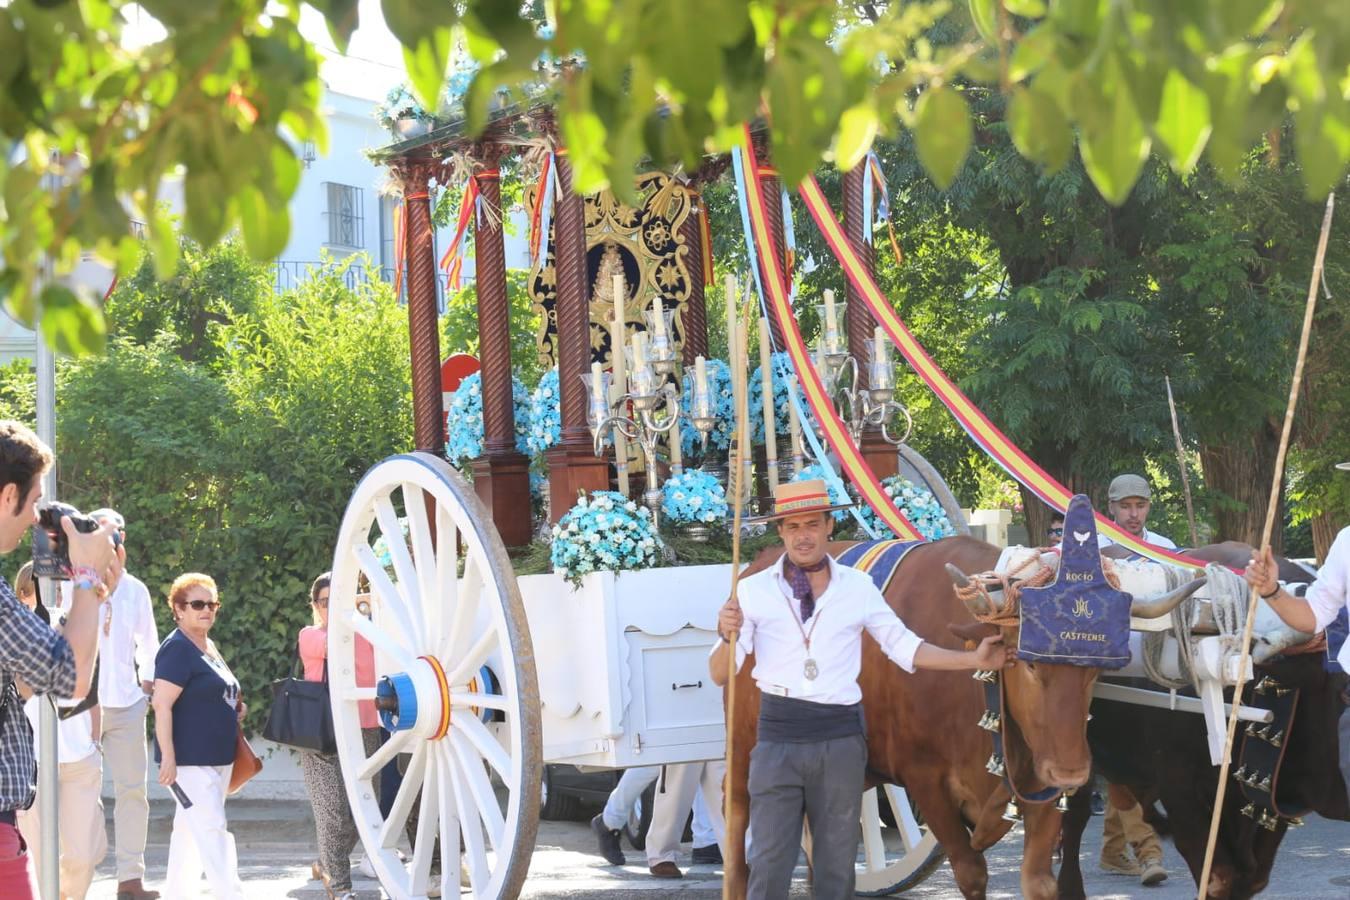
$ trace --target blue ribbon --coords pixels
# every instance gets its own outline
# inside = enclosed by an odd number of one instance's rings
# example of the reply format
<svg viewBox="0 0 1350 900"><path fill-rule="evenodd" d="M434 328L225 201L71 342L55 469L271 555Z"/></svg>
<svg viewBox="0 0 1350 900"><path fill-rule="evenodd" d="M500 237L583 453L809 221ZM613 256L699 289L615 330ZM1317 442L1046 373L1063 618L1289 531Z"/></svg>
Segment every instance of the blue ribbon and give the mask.
<svg viewBox="0 0 1350 900"><path fill-rule="evenodd" d="M737 191L737 197L750 266L762 315L768 317L769 313L761 278L751 227L741 147L737 146L731 151ZM810 424L814 419L807 417L804 404L798 392L793 391L788 377L792 371L780 358L780 372L788 389L789 400L793 404L802 427L802 432L815 458L825 474L825 479L831 490L847 494L846 485L828 461L827 454ZM874 540L878 538L877 533L862 516L856 507L851 507L850 512L867 535ZM735 303L735 298L727 297L727 303Z"/></svg>

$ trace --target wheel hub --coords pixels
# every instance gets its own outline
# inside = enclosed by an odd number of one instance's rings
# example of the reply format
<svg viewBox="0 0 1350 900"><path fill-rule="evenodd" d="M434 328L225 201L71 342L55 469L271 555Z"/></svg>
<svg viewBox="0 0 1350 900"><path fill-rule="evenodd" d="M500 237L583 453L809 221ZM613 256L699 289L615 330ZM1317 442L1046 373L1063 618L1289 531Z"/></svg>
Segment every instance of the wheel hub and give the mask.
<svg viewBox="0 0 1350 900"><path fill-rule="evenodd" d="M376 687L376 704L383 726L391 732L411 731L431 741L442 740L449 731L451 720L451 704L450 689L444 668L434 656L420 656L412 670L383 676Z"/></svg>

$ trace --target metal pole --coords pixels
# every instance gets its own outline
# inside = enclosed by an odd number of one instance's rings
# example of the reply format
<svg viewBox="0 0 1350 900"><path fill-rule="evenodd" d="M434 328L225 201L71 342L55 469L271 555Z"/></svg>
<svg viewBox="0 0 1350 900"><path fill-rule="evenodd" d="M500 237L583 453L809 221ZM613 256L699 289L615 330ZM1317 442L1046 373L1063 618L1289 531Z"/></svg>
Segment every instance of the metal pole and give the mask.
<svg viewBox="0 0 1350 900"><path fill-rule="evenodd" d="M37 800L39 805L41 866L38 874L41 894L45 898L57 898L59 887L58 771L58 720L53 698L48 694L40 704L38 778ZM35 351L37 435L49 447L55 448L55 363L53 354L43 338L39 325L36 331L36 347ZM60 605L56 582L43 578L39 583L42 599L55 620L56 611ZM57 490L56 469L53 465L43 477L43 496L46 501L56 500ZM44 264L43 281L48 281L51 276L49 261Z"/></svg>
<svg viewBox="0 0 1350 900"><path fill-rule="evenodd" d="M39 705L39 737L37 801L39 805L41 864L38 874L40 892L43 898L56 898L59 891L59 799L58 720L53 698L47 694ZM55 362L53 354L43 338L39 320L35 323L36 423L38 437L51 448L55 448ZM54 617L59 606L59 599L55 582L45 578L38 581L42 600ZM43 498L50 502L57 498L57 478L54 465L42 477ZM39 290L54 279L53 260L45 255L41 268ZM54 193L60 189L59 176L49 173L47 187Z"/></svg>

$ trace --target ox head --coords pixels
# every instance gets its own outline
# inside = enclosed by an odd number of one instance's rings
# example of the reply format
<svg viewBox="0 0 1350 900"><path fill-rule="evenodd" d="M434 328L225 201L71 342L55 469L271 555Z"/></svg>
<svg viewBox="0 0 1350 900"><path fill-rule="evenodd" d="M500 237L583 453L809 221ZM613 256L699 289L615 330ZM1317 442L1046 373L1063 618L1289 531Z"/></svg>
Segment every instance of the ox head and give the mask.
<svg viewBox="0 0 1350 900"><path fill-rule="evenodd" d="M1068 790L1084 785L1091 773L1091 754L1085 737L1092 690L1101 668L1094 666L1020 659L1003 673L1007 711L1011 720L1005 723L1009 762L1014 765L1030 765L1040 783ZM1203 578L1155 597L1132 600L1130 614L1151 619L1167 614L1205 583ZM994 589L983 592L960 591L968 610L977 620L991 618L1004 603L1000 590ZM969 640L998 631L994 625L979 624L953 628L958 635ZM971 586L973 579L949 563L946 569L957 588ZM1020 625L1010 624L1001 627L1005 642L1012 646L1020 640ZM1012 759L1019 751L1030 759Z"/></svg>

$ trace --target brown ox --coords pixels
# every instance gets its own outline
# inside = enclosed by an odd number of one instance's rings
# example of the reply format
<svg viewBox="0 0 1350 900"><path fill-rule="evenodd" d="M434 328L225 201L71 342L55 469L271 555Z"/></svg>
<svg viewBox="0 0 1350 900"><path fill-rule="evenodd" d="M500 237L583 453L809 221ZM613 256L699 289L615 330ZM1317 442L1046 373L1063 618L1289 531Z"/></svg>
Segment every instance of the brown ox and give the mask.
<svg viewBox="0 0 1350 900"><path fill-rule="evenodd" d="M982 851L1002 838L1012 825L1001 817L1010 796L1002 780L985 771L992 747L990 736L976 725L985 709L982 685L963 672L904 672L884 656L875 641L864 635L860 678L868 738L868 787L885 782L903 785L948 855L959 888L965 898L984 898L988 875ZM1008 771L1021 792L1029 793L1049 785L1072 790L1089 777L1091 760L1085 734L1090 696L1098 669L1060 665L1019 663L1004 671L1011 722L1005 734ZM909 627L929 643L961 650L964 638L987 632L955 596L946 563L972 574L994 569L1000 549L971 537L960 536L917 547L907 555L885 594L887 602ZM736 720L727 724L734 738L725 873L733 897L745 897L748 873L743 850L749 816L748 779L749 756L756 739L760 694L750 675L754 663L751 655L736 676ZM1061 819L1053 803L1024 805L1025 840L1021 881L1023 896L1037 899L1057 896L1051 859ZM762 552L745 574L765 569L781 556L781 548ZM829 551L833 556L849 544L834 542ZM1017 629L1006 629L1005 638L1015 643Z"/></svg>

